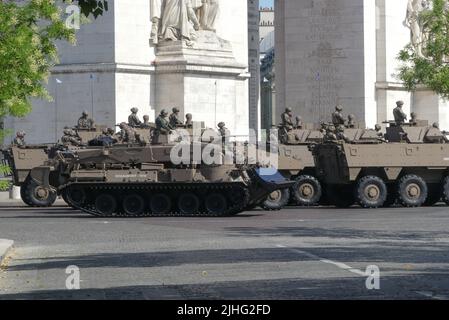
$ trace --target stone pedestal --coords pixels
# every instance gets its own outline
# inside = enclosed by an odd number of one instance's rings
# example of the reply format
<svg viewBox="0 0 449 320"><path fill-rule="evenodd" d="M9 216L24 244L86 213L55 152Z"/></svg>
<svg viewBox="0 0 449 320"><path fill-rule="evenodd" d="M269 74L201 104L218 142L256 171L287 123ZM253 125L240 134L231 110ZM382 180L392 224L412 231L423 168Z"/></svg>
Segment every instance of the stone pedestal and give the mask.
<svg viewBox="0 0 449 320"><path fill-rule="evenodd" d="M192 44L181 41L170 41L160 44L157 48L155 64L155 80L154 84L156 115L163 109L170 112L173 107L179 108L183 116L188 113L192 113L194 121L203 121L207 127L214 128L221 121L225 122L227 127L234 135L244 135L248 133L248 102L242 100L246 96L248 76L246 72L246 65L238 63L234 56L231 44L227 41L219 38L214 32L206 31L199 31L197 40Z"/></svg>

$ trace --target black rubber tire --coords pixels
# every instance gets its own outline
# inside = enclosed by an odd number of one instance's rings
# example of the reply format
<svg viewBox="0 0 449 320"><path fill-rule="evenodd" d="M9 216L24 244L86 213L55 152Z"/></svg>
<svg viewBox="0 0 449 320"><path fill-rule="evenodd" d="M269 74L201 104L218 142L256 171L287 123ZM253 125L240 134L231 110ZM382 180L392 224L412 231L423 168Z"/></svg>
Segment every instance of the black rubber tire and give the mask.
<svg viewBox="0 0 449 320"><path fill-rule="evenodd" d="M427 198L428 194L428 188L426 183L421 177L414 175L406 175L399 180L398 185L398 201L402 206L407 207L421 207L425 202ZM416 195L412 195L409 193L413 191L419 193Z"/></svg>
<svg viewBox="0 0 449 320"><path fill-rule="evenodd" d="M26 198L25 189L25 184L21 186L20 193L21 198L24 203L29 206L33 206L32 202L28 198L27 196Z"/></svg>
<svg viewBox="0 0 449 320"><path fill-rule="evenodd" d="M292 197L296 205L303 206L314 206L318 205L322 196L322 188L320 183L315 177L307 175L303 175L296 178L296 183L291 189Z"/></svg>
<svg viewBox="0 0 449 320"><path fill-rule="evenodd" d="M442 190L440 185L438 184L428 184L428 195L426 201L424 202L424 206L429 207L436 205L442 198Z"/></svg>
<svg viewBox="0 0 449 320"><path fill-rule="evenodd" d="M111 215L117 212L117 203L116 199L113 195L106 193L104 193L95 198L95 203L96 209L100 214L107 215Z"/></svg>
<svg viewBox="0 0 449 320"><path fill-rule="evenodd" d="M132 194L128 195L123 199L122 206L123 211L128 215L137 216L142 215L145 211L145 201L143 197L137 194Z"/></svg>
<svg viewBox="0 0 449 320"><path fill-rule="evenodd" d="M44 198L39 198L36 194L36 189L40 187L30 176L25 181L22 187L21 191L21 197L23 197L24 203L30 206L35 207L51 207L57 199L57 195L56 191L52 190L46 190L48 196ZM23 188L23 194L22 192Z"/></svg>
<svg viewBox="0 0 449 320"><path fill-rule="evenodd" d="M383 206L387 198L387 187L384 181L380 178L376 176L365 176L360 179L357 183L355 190L355 197L360 206L364 208L378 208Z"/></svg>
<svg viewBox="0 0 449 320"><path fill-rule="evenodd" d="M354 197L353 186L336 186L332 185L327 187L327 197L330 204L338 208L348 208L354 205L356 201Z"/></svg>
<svg viewBox="0 0 449 320"><path fill-rule="evenodd" d="M156 215L162 215L167 214L171 212L172 204L171 200L169 196L161 193L162 194L157 194L152 197L150 203L150 208L152 213Z"/></svg>
<svg viewBox="0 0 449 320"><path fill-rule="evenodd" d="M290 197L290 192L288 189L278 190L274 192L272 194L276 193L277 198L271 198L270 194L265 201L261 204L262 209L269 211L278 211L282 209L286 206L288 205Z"/></svg>
<svg viewBox="0 0 449 320"><path fill-rule="evenodd" d="M445 177L442 184L442 197L444 202L448 205L449 205L449 176L447 177Z"/></svg>
<svg viewBox="0 0 449 320"><path fill-rule="evenodd" d="M199 197L192 193L187 193L181 195L178 200L178 208L181 214L191 215L194 214L198 214L200 209L200 202Z"/></svg>
<svg viewBox="0 0 449 320"><path fill-rule="evenodd" d="M205 208L208 213L214 215L222 215L227 211L228 207L228 202L225 196L221 194L215 193L208 195L205 200Z"/></svg>

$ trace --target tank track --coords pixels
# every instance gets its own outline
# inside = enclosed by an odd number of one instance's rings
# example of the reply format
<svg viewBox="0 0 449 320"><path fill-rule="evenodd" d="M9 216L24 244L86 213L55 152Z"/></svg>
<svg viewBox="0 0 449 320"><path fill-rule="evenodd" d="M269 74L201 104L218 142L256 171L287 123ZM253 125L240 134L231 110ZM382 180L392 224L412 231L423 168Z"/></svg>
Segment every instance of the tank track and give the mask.
<svg viewBox="0 0 449 320"><path fill-rule="evenodd" d="M66 197L69 206L88 214L98 217L121 218L126 217L130 218L153 217L219 217L236 215L244 211L248 206L250 198L250 192L248 186L243 183L200 183L178 184L174 183L168 184L129 184L83 183L70 183L61 187L59 190L62 194L68 195L73 188L83 188L87 197L86 201L81 205L70 200L70 197ZM172 210L166 214L154 214L149 210L148 199L146 202L145 210L142 214L134 215L125 213L120 202L127 195L136 193L149 195L159 193L169 195L172 200ZM184 194L182 193L193 193L198 195L201 204L198 213L194 214L185 214L180 212L174 199L178 195ZM219 193L224 195L230 204L225 212L218 214L207 212L204 205L205 196L211 193ZM117 212L110 214L103 214L96 209L95 202L96 197L103 193L111 194L121 198L118 205Z"/></svg>

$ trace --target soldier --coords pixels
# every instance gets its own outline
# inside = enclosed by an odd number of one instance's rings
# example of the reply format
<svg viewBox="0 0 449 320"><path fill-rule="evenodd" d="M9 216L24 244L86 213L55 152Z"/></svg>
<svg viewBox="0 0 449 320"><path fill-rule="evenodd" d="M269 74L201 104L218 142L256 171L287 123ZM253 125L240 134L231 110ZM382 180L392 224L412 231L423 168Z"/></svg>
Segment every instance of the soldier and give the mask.
<svg viewBox="0 0 449 320"><path fill-rule="evenodd" d="M296 119L296 124L295 128L298 129L303 129L303 122L301 117L299 116L297 116Z"/></svg>
<svg viewBox="0 0 449 320"><path fill-rule="evenodd" d="M123 122L119 124L119 128L121 129L120 135L119 133L122 142L127 143L133 143L140 142L140 139L134 128Z"/></svg>
<svg viewBox="0 0 449 320"><path fill-rule="evenodd" d="M142 124L141 120L138 118L137 114L139 110L137 109L139 108L133 108L129 111L131 111L131 113L129 117L128 118L128 126L132 127L133 128L140 127Z"/></svg>
<svg viewBox="0 0 449 320"><path fill-rule="evenodd" d="M66 146L80 146L82 145L81 140L77 135L75 131L71 129L64 129L63 133L64 133L63 137L61 139L62 144Z"/></svg>
<svg viewBox="0 0 449 320"><path fill-rule="evenodd" d="M345 120L342 113L343 109L344 108L340 105L338 105L335 107L335 111L332 115L332 121L333 125L337 127L345 124Z"/></svg>
<svg viewBox="0 0 449 320"><path fill-rule="evenodd" d="M223 144L227 143L226 142L226 139L228 139L230 135L230 131L226 128L226 126L224 122L219 122L217 126L218 126L218 132L222 139Z"/></svg>
<svg viewBox="0 0 449 320"><path fill-rule="evenodd" d="M156 122L156 126L158 133L167 134L169 134L174 128L172 127L167 119L168 115L168 113L163 109L158 117L157 116Z"/></svg>
<svg viewBox="0 0 449 320"><path fill-rule="evenodd" d="M94 127L94 123L93 119L89 118L89 115L87 111L83 111L82 116L79 118L77 128L80 129L93 129Z"/></svg>
<svg viewBox="0 0 449 320"><path fill-rule="evenodd" d="M410 124L413 126L416 126L418 123L418 118L417 113L413 112L411 114Z"/></svg>
<svg viewBox="0 0 449 320"><path fill-rule="evenodd" d="M397 101L396 104L397 106L393 111L394 118L396 125L402 125L407 119L407 118L406 114L402 110L404 103L403 101Z"/></svg>
<svg viewBox="0 0 449 320"><path fill-rule="evenodd" d="M173 108L172 111L172 113L169 118L170 127L175 128L183 126L183 122L180 120L179 119L179 114L180 110L177 108Z"/></svg>
<svg viewBox="0 0 449 320"><path fill-rule="evenodd" d="M356 126L356 119L355 115L351 114L348 117L347 129L348 128L355 128Z"/></svg>
<svg viewBox="0 0 449 320"><path fill-rule="evenodd" d="M16 136L13 141L12 143L14 146L23 147L26 145L25 140L26 133L23 131L18 131L16 134Z"/></svg>
<svg viewBox="0 0 449 320"><path fill-rule="evenodd" d="M347 142L349 141L348 137L346 136L344 132L345 131L345 127L344 125L340 125L336 127L336 136L338 140L343 140Z"/></svg>
<svg viewBox="0 0 449 320"><path fill-rule="evenodd" d="M144 121L141 126L142 129L147 129L151 128L151 126L149 122L149 115L144 115L143 118Z"/></svg>
<svg viewBox="0 0 449 320"><path fill-rule="evenodd" d="M185 127L188 128L193 128L192 114L188 113L187 115L186 113L186 118Z"/></svg>
<svg viewBox="0 0 449 320"><path fill-rule="evenodd" d="M281 125L288 131L292 130L294 127L292 119L293 115L292 110L291 108L286 108L285 112L281 115L281 121L282 121Z"/></svg>

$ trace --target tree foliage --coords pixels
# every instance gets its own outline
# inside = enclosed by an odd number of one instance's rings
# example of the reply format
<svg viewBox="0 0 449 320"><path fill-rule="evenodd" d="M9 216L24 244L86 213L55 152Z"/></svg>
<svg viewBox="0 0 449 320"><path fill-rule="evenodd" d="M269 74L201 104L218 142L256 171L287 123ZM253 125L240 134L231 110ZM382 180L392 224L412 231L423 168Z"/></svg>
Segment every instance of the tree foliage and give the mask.
<svg viewBox="0 0 449 320"><path fill-rule="evenodd" d="M447 0L430 0L431 5L429 9L421 12L418 18L423 36L422 41L419 45L422 49L411 43L408 45L399 53L398 58L402 63L399 71L398 78L403 81L407 90L411 91L421 85L430 89L444 98L449 99L449 13Z"/></svg>

